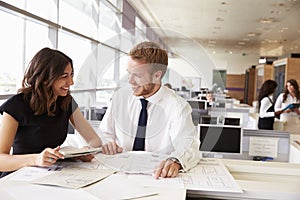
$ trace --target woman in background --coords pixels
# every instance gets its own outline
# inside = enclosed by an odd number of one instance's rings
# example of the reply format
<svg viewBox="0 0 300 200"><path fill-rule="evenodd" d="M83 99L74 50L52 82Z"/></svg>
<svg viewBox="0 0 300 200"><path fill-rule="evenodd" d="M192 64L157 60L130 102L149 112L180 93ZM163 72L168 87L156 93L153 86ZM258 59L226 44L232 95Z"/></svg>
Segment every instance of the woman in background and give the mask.
<svg viewBox="0 0 300 200"><path fill-rule="evenodd" d="M280 115L280 121L284 123L283 124L282 130L294 134L299 134L300 132L300 126L299 113L300 115L299 108L296 106L290 106L293 104L299 105L300 101L300 97L299 86L296 80L294 79L290 79L286 82L286 86L284 92L285 93L281 93L276 100L275 107L275 111L277 111L281 109L286 109L284 113Z"/></svg>
<svg viewBox="0 0 300 200"><path fill-rule="evenodd" d="M31 61L22 81L22 88L18 90L18 94L13 96L0 106L0 112L3 116L0 128L0 172L2 172L2 177L11 172L26 166L36 166L47 167L52 165L59 159L63 159L63 155L59 152L60 146L66 140L69 121L87 142L89 146L98 147L103 144L94 130L83 116L76 102L70 94L70 86L74 84L73 79L73 64L71 59L60 51L44 48L37 53ZM79 158L84 161L89 161L94 157L91 155Z"/></svg>
<svg viewBox="0 0 300 200"><path fill-rule="evenodd" d="M259 113L258 128L260 129L273 130L274 120L275 117L280 115L283 111L282 110L275 112L274 110L273 93L274 93L277 86L276 82L272 80L268 80L263 83L263 84L260 90L258 98L259 104Z"/></svg>

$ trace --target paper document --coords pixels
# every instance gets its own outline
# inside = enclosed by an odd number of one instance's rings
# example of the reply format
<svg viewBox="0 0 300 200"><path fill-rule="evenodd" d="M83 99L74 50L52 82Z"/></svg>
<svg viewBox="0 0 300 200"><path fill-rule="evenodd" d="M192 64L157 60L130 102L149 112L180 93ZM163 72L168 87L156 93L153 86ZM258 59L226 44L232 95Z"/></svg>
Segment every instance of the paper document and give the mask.
<svg viewBox="0 0 300 200"><path fill-rule="evenodd" d="M100 162L105 165L105 166L115 170L118 171L129 173L135 173L152 174L161 161L167 159L169 156L161 154L157 154L152 152L138 151L127 151L129 152L124 152L120 154L111 155L99 154L95 155L95 158Z"/></svg>
<svg viewBox="0 0 300 200"><path fill-rule="evenodd" d="M114 174L113 174L97 184L98 185L92 185L88 187L83 188L83 190L93 195L98 198L105 199L116 199L120 200L127 199L133 199L145 197L153 196L158 194L160 190L157 189L147 188L140 184L134 181L130 181L126 175Z"/></svg>
<svg viewBox="0 0 300 200"><path fill-rule="evenodd" d="M201 159L197 166L186 173L179 173L177 177L173 178L162 178L158 180L153 180L149 179L145 186L168 187L182 187L182 186L186 189L190 190L194 190L220 192L243 193L242 189L240 187L229 172L224 164L220 160L212 159L213 160L207 159Z"/></svg>
<svg viewBox="0 0 300 200"><path fill-rule="evenodd" d="M251 136L249 142L249 155L252 156L264 156L269 157L276 158L278 153L278 144L279 138L261 137L257 137Z"/></svg>
<svg viewBox="0 0 300 200"><path fill-rule="evenodd" d="M59 186L63 187L76 189L87 186L100 180L101 180L114 173L116 171L110 170L96 170L77 168L67 168L60 171L55 172L49 175L34 180L32 183L46 185L50 185Z"/></svg>
<svg viewBox="0 0 300 200"><path fill-rule="evenodd" d="M97 148L80 149L79 149L75 147L70 146L67 146L63 147L58 151L63 154L65 158L77 157L79 156L91 154L98 153L102 151L102 148L101 147Z"/></svg>

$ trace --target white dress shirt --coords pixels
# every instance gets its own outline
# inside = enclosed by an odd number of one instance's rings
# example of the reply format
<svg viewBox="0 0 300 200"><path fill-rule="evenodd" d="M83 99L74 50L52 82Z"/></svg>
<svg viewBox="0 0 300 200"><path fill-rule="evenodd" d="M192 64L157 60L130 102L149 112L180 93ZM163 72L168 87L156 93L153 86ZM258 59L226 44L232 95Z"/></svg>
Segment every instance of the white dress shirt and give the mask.
<svg viewBox="0 0 300 200"><path fill-rule="evenodd" d="M275 113L273 112L267 112L268 109L272 106L273 102L273 97L271 94L269 97L265 97L261 100L260 105L259 116L260 118L273 117L275 116ZM271 101L269 99L270 97Z"/></svg>
<svg viewBox="0 0 300 200"><path fill-rule="evenodd" d="M153 152L170 155L170 157L175 157L179 159L185 171L195 166L199 160L199 147L200 143L196 126L193 124L191 114L192 110L187 101L169 89L163 86L161 86L159 90L153 95L147 99L149 103L147 108L148 116L146 131L145 146L145 151ZM131 88L126 87L120 89L114 94L111 102L100 125L100 130L104 137L104 142L109 142L114 141L126 151L130 151L132 150L138 124L138 119L141 108L140 97L133 96Z"/></svg>

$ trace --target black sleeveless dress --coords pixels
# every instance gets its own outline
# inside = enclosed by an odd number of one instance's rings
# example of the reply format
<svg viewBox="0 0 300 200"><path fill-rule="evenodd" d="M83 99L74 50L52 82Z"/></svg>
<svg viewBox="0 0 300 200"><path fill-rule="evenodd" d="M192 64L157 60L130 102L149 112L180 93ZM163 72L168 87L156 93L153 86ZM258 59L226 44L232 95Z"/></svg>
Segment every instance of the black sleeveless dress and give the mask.
<svg viewBox="0 0 300 200"><path fill-rule="evenodd" d="M73 98L67 110L63 110L58 107L55 116L49 116L46 114L38 115L34 115L33 111L30 107L28 102L24 98L24 93L20 93L15 95L9 99L0 106L0 114L4 114L2 113L5 112L9 114L17 121L19 125L16 133L12 147L13 147L13 155L27 154L38 153L42 152L46 147L54 148L63 143L67 137L69 120L71 115L77 109L78 105ZM0 172L0 178L10 173L11 172ZM60 103L62 97L58 97L57 101Z"/></svg>
<svg viewBox="0 0 300 200"><path fill-rule="evenodd" d="M258 128L261 129L269 130L273 130L273 128L275 116L273 117L267 117L263 118L259 117L258 124ZM272 104L272 106L268 108L267 112L272 112L276 111L274 109L274 104L272 100L268 97L269 100Z"/></svg>

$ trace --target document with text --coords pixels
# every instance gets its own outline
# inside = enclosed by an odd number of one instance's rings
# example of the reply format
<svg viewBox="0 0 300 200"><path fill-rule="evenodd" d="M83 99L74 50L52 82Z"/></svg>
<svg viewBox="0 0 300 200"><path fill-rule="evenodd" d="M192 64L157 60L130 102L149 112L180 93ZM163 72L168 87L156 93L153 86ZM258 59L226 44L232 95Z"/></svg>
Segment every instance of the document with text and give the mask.
<svg viewBox="0 0 300 200"><path fill-rule="evenodd" d="M153 178L144 179L145 186L168 187L176 187L180 188L183 187L186 189L193 190L221 192L244 193L240 187L234 179L224 164L220 160L212 159L201 159L198 165L190 170L186 173L179 173L176 178L162 178L158 180L153 180Z"/></svg>
<svg viewBox="0 0 300 200"><path fill-rule="evenodd" d="M154 174L153 173L154 171L161 161L167 159L167 155L152 153L154 152L136 151L127 151L129 152L124 152L120 154L111 155L99 154L95 155L95 158L104 165L109 168L113 169L117 171L129 173Z"/></svg>
<svg viewBox="0 0 300 200"><path fill-rule="evenodd" d="M63 187L76 189L84 187L90 185L107 177L114 173L115 171L107 169L105 171L104 169L100 170L95 170L79 168L66 168L62 170L34 180L32 183L36 184L49 185L59 186Z"/></svg>
<svg viewBox="0 0 300 200"><path fill-rule="evenodd" d="M102 149L101 147L97 148L82 148L80 149L75 147L69 146L65 146L63 147L58 151L63 154L65 158L69 158L81 156L85 155L98 153L102 151Z"/></svg>

